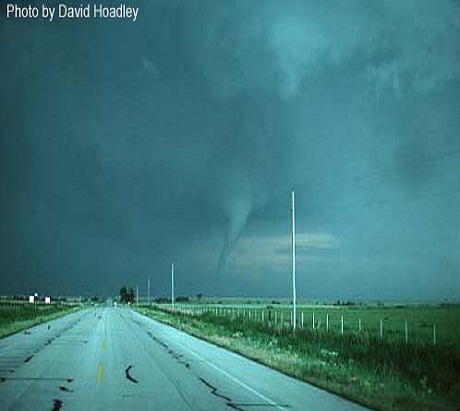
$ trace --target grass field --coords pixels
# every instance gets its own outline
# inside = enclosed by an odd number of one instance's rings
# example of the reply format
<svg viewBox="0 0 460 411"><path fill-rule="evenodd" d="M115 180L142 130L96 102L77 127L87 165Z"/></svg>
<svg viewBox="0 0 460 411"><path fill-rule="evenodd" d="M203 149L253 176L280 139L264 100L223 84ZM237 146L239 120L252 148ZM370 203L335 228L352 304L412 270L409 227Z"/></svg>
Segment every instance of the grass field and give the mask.
<svg viewBox="0 0 460 411"><path fill-rule="evenodd" d="M38 303L32 304L24 301L4 300L0 300L0 338L1 338L28 328L35 325L66 314L78 307L73 304L59 304L55 303L51 304Z"/></svg>
<svg viewBox="0 0 460 411"><path fill-rule="evenodd" d="M460 343L460 306L454 305L404 305L398 304L384 305L380 304L362 305L320 305L298 304L297 309L297 329L310 329L319 333L342 334L342 316L343 318L343 335L357 334L367 338L374 337L388 341L424 344L446 344L455 345ZM213 302L206 304L176 304L176 309L198 313L208 312L220 316L224 315L233 318L237 317L247 321L262 322L267 326L279 328L290 328L292 324L292 306L288 304L274 304L258 301L251 303L231 303L227 301L219 304Z"/></svg>
<svg viewBox="0 0 460 411"><path fill-rule="evenodd" d="M206 304L176 304L173 313L168 305L138 308L141 312L275 368L283 372L354 400L377 410L460 410L460 306L399 305L339 306L299 305L297 315L297 331L292 333L291 322L291 307L286 304L273 304L265 302L220 302L210 301ZM302 328L302 312L304 319Z"/></svg>

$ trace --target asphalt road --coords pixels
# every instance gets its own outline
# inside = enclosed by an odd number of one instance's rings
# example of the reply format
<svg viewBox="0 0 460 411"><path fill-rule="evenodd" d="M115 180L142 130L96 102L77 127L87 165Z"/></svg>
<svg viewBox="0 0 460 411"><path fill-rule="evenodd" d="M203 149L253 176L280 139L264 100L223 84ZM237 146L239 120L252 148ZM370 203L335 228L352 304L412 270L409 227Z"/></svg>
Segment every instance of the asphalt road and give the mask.
<svg viewBox="0 0 460 411"><path fill-rule="evenodd" d="M159 410L163 411L202 410L279 410L356 411L365 409L353 403L286 376L280 373L145 317L126 308L101 307L84 310L0 340L0 410L79 410Z"/></svg>

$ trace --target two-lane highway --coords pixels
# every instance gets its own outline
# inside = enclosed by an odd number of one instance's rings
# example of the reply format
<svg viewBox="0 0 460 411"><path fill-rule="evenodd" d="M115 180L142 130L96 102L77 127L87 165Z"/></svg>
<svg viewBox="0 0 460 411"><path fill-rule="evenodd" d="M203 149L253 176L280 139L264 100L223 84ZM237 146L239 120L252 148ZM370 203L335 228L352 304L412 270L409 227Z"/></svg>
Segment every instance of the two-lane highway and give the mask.
<svg viewBox="0 0 460 411"><path fill-rule="evenodd" d="M305 410L358 411L364 408L239 356L124 308L102 307L83 310L47 324L43 324L0 341L0 410L167 410L175 411L190 410Z"/></svg>

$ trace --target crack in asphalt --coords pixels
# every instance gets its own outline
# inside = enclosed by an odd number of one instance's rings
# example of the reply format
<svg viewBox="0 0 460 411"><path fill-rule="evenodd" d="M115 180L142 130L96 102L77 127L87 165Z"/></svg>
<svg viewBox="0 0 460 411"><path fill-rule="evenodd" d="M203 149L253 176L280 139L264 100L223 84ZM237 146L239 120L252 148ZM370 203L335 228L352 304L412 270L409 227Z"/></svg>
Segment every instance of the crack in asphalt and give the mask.
<svg viewBox="0 0 460 411"><path fill-rule="evenodd" d="M187 362L182 359L183 355L177 353L173 350L165 343L152 334L151 331L147 331L147 333L154 341L162 346L168 353L170 355L179 363L183 365L188 369L192 368L191 367L190 363Z"/></svg>
<svg viewBox="0 0 460 411"><path fill-rule="evenodd" d="M219 392L219 389L207 381L207 380L191 370L192 374L211 390L211 394L224 400L227 406L233 409L240 411L244 411L243 407L263 407L276 408L280 406L279 404L261 403L238 403L234 402L231 398ZM161 345L167 352L170 355L178 362L184 365L188 370L192 367L188 362L183 359L184 355L176 353L175 351L171 349L169 345L164 342L154 335L150 330L146 330L147 334L157 343ZM282 405L283 408L290 408L290 405Z"/></svg>
<svg viewBox="0 0 460 411"><path fill-rule="evenodd" d="M199 380L211 390L211 394L222 399L226 401L226 405L231 408L240 411L244 411L243 409L238 406L238 404L234 403L231 398L227 396L220 393L217 387L214 386L202 377L198 377Z"/></svg>
<svg viewBox="0 0 460 411"><path fill-rule="evenodd" d="M30 361L33 357L35 355L31 354L33 355L29 355L25 360L24 358L24 363L26 363Z"/></svg>
<svg viewBox="0 0 460 411"><path fill-rule="evenodd" d="M137 384L138 382L137 380L130 375L130 371L133 367L133 365L130 365L126 368L125 373L126 378L132 382Z"/></svg>
<svg viewBox="0 0 460 411"><path fill-rule="evenodd" d="M4 382L8 380L27 381L45 381L49 380L54 381L65 381L69 383L73 382L73 378L63 378L55 377L57 378L51 377L0 377L0 382Z"/></svg>
<svg viewBox="0 0 460 411"><path fill-rule="evenodd" d="M53 402L53 409L52 407L51 411L59 411L61 409L63 402L59 399L54 399Z"/></svg>
<svg viewBox="0 0 460 411"><path fill-rule="evenodd" d="M231 398L227 396L220 393L217 387L214 386L210 383L204 378L192 372L197 378L205 385L211 390L211 394L224 400L227 406L233 409L240 411L245 411L239 407L237 403L233 402ZM165 343L153 335L151 331L147 331L147 334L157 343L164 347L168 354L172 356L177 362L183 365L189 370L192 366L187 361L183 360L184 355L177 353L173 350ZM256 405L255 403L251 405Z"/></svg>

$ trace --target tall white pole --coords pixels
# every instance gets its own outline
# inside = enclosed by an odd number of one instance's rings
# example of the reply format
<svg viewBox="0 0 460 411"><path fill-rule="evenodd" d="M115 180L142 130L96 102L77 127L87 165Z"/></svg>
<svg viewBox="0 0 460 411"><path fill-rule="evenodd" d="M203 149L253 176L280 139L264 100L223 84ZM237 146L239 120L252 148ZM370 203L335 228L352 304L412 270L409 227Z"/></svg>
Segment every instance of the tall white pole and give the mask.
<svg viewBox="0 0 460 411"><path fill-rule="evenodd" d="M148 300L148 305L150 305L150 274L148 277L148 297L147 302Z"/></svg>
<svg viewBox="0 0 460 411"><path fill-rule="evenodd" d="M291 213L292 231L292 276L293 298L293 317L292 315L293 321L293 329L295 332L296 326L296 285L295 268L296 270L295 261L295 201L294 190L292 190L291 195L291 199L292 205L291 209L292 215Z"/></svg>
<svg viewBox="0 0 460 411"><path fill-rule="evenodd" d="M171 269L171 299L172 307L174 310L174 263L172 260Z"/></svg>

